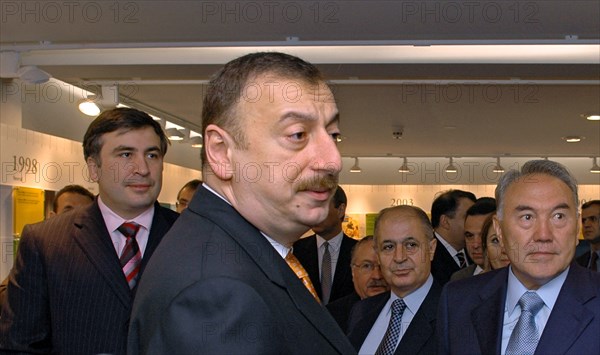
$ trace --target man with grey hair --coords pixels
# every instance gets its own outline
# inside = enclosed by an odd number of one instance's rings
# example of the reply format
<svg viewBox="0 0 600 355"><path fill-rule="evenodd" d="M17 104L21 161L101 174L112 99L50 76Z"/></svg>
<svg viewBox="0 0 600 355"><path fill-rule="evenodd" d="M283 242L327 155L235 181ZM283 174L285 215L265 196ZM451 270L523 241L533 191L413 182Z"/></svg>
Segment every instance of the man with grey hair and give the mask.
<svg viewBox="0 0 600 355"><path fill-rule="evenodd" d="M431 274L431 265L437 241L434 237L433 229L426 213L417 207L403 205L387 208L381 211L375 223L375 244L382 274L391 290L358 302L352 310L348 324L348 337L360 354L435 354L436 345L435 336L436 312L441 291L441 287Z"/></svg>
<svg viewBox="0 0 600 355"><path fill-rule="evenodd" d="M501 238L511 263L510 267L497 270L448 284L442 294L438 316L439 354L467 353L474 354L599 354L600 349L600 276L572 262L578 240L579 222L577 184L566 168L558 163L544 159L526 162L520 171L512 170L502 176L496 189L498 208L494 223L497 235Z"/></svg>

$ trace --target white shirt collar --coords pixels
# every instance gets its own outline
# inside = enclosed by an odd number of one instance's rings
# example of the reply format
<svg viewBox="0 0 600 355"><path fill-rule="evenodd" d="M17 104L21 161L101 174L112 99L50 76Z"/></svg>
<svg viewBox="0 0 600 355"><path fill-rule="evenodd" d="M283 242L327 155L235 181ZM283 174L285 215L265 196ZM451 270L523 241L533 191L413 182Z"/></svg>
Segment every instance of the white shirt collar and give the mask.
<svg viewBox="0 0 600 355"><path fill-rule="evenodd" d="M430 273L425 283L415 290L403 298L404 301L408 309L415 315L420 306L429 292L431 287L433 283L433 278ZM388 312L391 312L391 305L393 301L400 298L392 290L391 295L389 302L385 305L388 307Z"/></svg>
<svg viewBox="0 0 600 355"><path fill-rule="evenodd" d="M435 232L435 235L437 238L448 251L453 258L455 257L458 252L458 251L451 246L439 233Z"/></svg>
<svg viewBox="0 0 600 355"><path fill-rule="evenodd" d="M558 296L567 276L570 267L567 267L564 271L548 282L535 291L540 297L548 308L552 310ZM518 302L523 294L529 290L517 279L512 270L512 266L510 266L509 271L507 289L507 294L506 305L509 316L512 314L516 307Z"/></svg>
<svg viewBox="0 0 600 355"><path fill-rule="evenodd" d="M340 231L340 233L334 237L327 241L329 245L330 252L337 252L341 246L342 241L343 237L343 231ZM319 249L324 245L322 244L326 242L326 240L317 234L316 237L317 245Z"/></svg>
<svg viewBox="0 0 600 355"><path fill-rule="evenodd" d="M154 203L146 210L139 215L134 218L130 219L125 219L120 216L110 209L102 200L98 195L98 204L106 226L109 232L115 231L125 222L132 221L140 225L144 228L149 231L151 226L154 213Z"/></svg>

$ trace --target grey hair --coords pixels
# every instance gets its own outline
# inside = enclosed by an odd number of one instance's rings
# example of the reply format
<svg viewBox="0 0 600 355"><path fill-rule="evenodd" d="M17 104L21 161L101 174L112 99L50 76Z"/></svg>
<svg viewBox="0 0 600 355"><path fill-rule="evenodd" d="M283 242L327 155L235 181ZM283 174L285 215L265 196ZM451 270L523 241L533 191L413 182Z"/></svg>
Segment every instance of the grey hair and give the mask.
<svg viewBox="0 0 600 355"><path fill-rule="evenodd" d="M499 220L503 220L503 208L506 191L511 184L526 176L536 174L545 174L557 178L566 184L572 193L573 201L576 208L579 204L577 183L575 179L565 166L557 162L548 160L532 160L525 163L522 167L520 171L514 169L507 172L501 177L495 190L495 197L498 205L497 212L497 217Z"/></svg>

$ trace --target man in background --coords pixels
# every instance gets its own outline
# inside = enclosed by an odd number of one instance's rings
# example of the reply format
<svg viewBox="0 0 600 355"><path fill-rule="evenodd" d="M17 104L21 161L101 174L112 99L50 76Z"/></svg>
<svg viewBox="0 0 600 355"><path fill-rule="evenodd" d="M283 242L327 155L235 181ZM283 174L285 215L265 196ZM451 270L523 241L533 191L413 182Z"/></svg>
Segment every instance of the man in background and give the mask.
<svg viewBox="0 0 600 355"><path fill-rule="evenodd" d="M504 244L511 266L447 284L440 299L438 322L439 343L438 354L600 354L600 274L583 268L572 261L578 241L579 223L577 183L573 177L563 165L549 160L533 160L524 164L520 170L511 170L501 177L495 192L498 209L494 221L495 232Z"/></svg>
<svg viewBox="0 0 600 355"><path fill-rule="evenodd" d="M435 354L436 344L435 330L437 306L442 288L431 276L431 262L437 241L434 237L432 226L426 213L417 207L403 205L384 209L379 214L375 224L375 244L383 275L391 291L368 298L359 302L353 307L348 324L348 337L360 354Z"/></svg>
<svg viewBox="0 0 600 355"><path fill-rule="evenodd" d="M202 181L198 179L194 179L186 183L179 191L177 195L176 210L179 214L188 207L189 203L200 185L202 184Z"/></svg>
<svg viewBox="0 0 600 355"><path fill-rule="evenodd" d="M48 214L48 218L91 204L94 200L94 195L88 190L82 186L73 184L75 185L67 185L57 192L53 201L53 209ZM0 285L0 307L5 303L6 297L6 291L9 280L9 274Z"/></svg>
<svg viewBox="0 0 600 355"><path fill-rule="evenodd" d="M600 200L592 200L583 204L581 208L581 216L584 239L588 241L590 246L590 250L578 257L576 260L582 266L595 271L600 271Z"/></svg>
<svg viewBox="0 0 600 355"><path fill-rule="evenodd" d="M466 212L465 225L465 241L467 253L470 258L474 263L454 273L451 278L452 281L479 274L484 271L486 260L483 250L482 237L482 230L484 223L489 216L495 212L496 208L495 199L490 197L483 197L478 199Z"/></svg>
<svg viewBox="0 0 600 355"><path fill-rule="evenodd" d="M376 295L389 290L386 282L382 275L379 263L375 249L374 237L371 234L358 241L353 248L351 255L352 279L354 287L354 292L326 305L327 309L343 330L346 332L348 319L351 310L355 303L362 299Z"/></svg>
<svg viewBox="0 0 600 355"><path fill-rule="evenodd" d="M24 228L7 290L7 302L3 305L0 320L0 350L27 353L90 354L107 353L118 355L125 354L127 334L131 309L137 284L149 259L164 235L179 215L175 212L160 206L156 200L162 187L163 158L167 150L168 140L159 124L146 113L130 108L117 108L101 113L89 126L83 140L84 155L92 180L98 183L99 195L92 204Z"/></svg>
<svg viewBox="0 0 600 355"><path fill-rule="evenodd" d="M464 224L467 210L475 203L476 199L475 195L470 192L459 190L450 190L441 194L434 200L431 210L431 220L437 241L437 245L431 267L433 277L442 285L449 281L453 273L473 263L468 258L465 252L465 234Z"/></svg>
<svg viewBox="0 0 600 355"><path fill-rule="evenodd" d="M350 294L354 291L350 266L351 262L351 252L357 241L344 234L342 229L347 203L347 197L342 188L338 186L330 204L327 218L317 226L311 227L315 234L301 239L294 244L293 251L295 255L306 270L321 300L324 305Z"/></svg>

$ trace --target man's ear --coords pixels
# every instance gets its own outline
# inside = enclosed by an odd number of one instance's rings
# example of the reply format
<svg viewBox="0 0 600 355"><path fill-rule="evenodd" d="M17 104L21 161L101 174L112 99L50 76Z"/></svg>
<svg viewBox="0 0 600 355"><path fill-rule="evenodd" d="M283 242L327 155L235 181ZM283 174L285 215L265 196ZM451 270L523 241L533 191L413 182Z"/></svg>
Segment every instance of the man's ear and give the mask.
<svg viewBox="0 0 600 355"><path fill-rule="evenodd" d="M497 215L494 215L493 218L493 226L496 235L500 241L500 244L504 246L505 252L509 250L506 245L504 245L504 240L500 224L500 222L497 217Z"/></svg>
<svg viewBox="0 0 600 355"><path fill-rule="evenodd" d="M86 161L87 166L88 168L89 174L91 181L97 182L99 179L101 174L99 169L99 165L94 158L90 157L88 157Z"/></svg>
<svg viewBox="0 0 600 355"><path fill-rule="evenodd" d="M432 261L434 257L437 244L437 240L438 239L434 238L427 244L429 244L429 248L430 260L428 261Z"/></svg>
<svg viewBox="0 0 600 355"><path fill-rule="evenodd" d="M439 226L446 230L449 230L450 228L450 218L446 215L442 214L440 217L440 221Z"/></svg>
<svg viewBox="0 0 600 355"><path fill-rule="evenodd" d="M337 213L338 219L339 219L343 221L344 217L345 217L346 205L345 203L339 203L341 204L337 207L338 215Z"/></svg>
<svg viewBox="0 0 600 355"><path fill-rule="evenodd" d="M233 176L234 170L232 166L232 150L235 145L233 139L229 133L217 125L211 124L206 127L204 139L204 144L207 162L214 174L222 180L230 180Z"/></svg>

